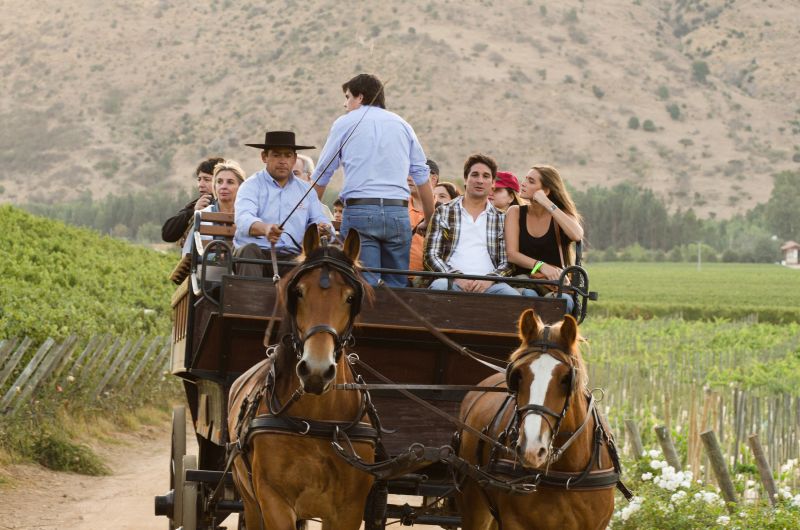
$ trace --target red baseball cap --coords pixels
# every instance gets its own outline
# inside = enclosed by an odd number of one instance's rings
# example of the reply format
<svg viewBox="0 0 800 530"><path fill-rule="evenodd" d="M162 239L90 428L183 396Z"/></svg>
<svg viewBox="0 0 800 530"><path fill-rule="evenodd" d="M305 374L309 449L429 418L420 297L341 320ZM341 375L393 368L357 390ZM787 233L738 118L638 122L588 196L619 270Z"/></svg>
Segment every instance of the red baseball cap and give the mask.
<svg viewBox="0 0 800 530"><path fill-rule="evenodd" d="M520 192L520 187L519 182L517 178L514 174L510 172L498 171L496 175L496 179L494 185L494 189L498 189L505 188L510 189L518 193Z"/></svg>

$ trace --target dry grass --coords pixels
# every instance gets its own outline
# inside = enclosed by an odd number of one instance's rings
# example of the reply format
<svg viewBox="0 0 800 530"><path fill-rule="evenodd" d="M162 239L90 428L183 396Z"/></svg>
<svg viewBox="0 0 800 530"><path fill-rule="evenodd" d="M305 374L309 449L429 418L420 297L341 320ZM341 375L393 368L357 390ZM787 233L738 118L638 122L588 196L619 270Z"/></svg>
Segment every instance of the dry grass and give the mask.
<svg viewBox="0 0 800 530"><path fill-rule="evenodd" d="M0 43L8 53L0 54L0 118L15 125L0 136L0 201L61 200L91 188L95 196L141 188L192 187L191 174L201 156L219 154L239 160L249 172L260 168L257 152L241 144L260 138L266 128L294 128L302 140L321 147L333 120L342 112L341 83L358 71L374 71L386 81L387 105L412 123L429 156L439 161L445 179L458 179L463 158L477 149L494 154L503 168L522 174L534 162L556 164L574 187L630 181L655 189L675 207L687 207L687 198L699 192L705 200L692 203L702 213L716 212L721 218L768 198L772 172L797 167L792 158L800 142L798 95L800 64L792 58L799 39L793 23L800 15L800 6L790 2L766 4L719 0L653 3L627 0L592 2L569 0L542 10L539 2L480 0L443 4L414 0L404 3L374 3L352 12L315 0L283 18L253 3L218 1L207 4L178 0L156 6L143 0L101 8L73 0L46 7L14 0L6 4L7 17L14 20ZM656 124L653 132L626 127L633 116ZM700 60L710 68L704 82L693 78L693 65ZM741 161L735 174L721 176L719 170L735 159ZM637 147L641 160L635 165L625 161L630 147ZM733 187L744 175L750 185L740 191ZM667 107L680 110L680 120L671 119ZM10 180L20 168L27 178ZM237 28L233 31L207 31L213 27ZM668 149L682 156L662 156Z"/></svg>

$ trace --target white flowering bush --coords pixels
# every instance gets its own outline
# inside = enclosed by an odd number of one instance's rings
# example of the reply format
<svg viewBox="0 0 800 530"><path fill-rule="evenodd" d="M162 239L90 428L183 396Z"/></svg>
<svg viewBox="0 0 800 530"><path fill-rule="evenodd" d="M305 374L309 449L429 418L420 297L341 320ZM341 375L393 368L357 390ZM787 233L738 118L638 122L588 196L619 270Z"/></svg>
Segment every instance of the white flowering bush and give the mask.
<svg viewBox="0 0 800 530"><path fill-rule="evenodd" d="M774 508L759 493L758 485L751 475L740 474L735 477L736 486L741 502L737 505L726 505L715 486L698 481L693 481L691 471L677 471L661 458L660 452L653 450L645 452L639 460L626 466L625 483L636 495L630 502L618 495L615 513L610 526L615 529L715 529L719 528L740 529L771 529L800 528L800 494L793 494L787 486L782 484L777 495L779 502ZM790 471L798 464L789 462L790 469L781 472Z"/></svg>

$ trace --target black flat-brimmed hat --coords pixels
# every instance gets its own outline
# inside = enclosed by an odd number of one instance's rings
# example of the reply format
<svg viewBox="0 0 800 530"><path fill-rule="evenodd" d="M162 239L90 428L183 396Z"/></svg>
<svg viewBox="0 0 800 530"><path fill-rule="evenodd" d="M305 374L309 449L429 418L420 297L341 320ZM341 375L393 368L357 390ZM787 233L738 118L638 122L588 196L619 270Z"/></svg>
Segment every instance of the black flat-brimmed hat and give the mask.
<svg viewBox="0 0 800 530"><path fill-rule="evenodd" d="M264 143L260 144L244 144L247 146L258 148L265 150L272 148L289 148L295 150L300 150L315 149L315 146L304 146L295 144L295 133L291 131L266 131L265 136Z"/></svg>

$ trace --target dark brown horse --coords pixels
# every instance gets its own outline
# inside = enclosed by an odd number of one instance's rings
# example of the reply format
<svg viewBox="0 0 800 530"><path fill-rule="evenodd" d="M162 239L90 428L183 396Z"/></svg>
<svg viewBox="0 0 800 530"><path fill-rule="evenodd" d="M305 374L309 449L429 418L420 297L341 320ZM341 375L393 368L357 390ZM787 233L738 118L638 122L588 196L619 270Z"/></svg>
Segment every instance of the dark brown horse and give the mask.
<svg viewBox="0 0 800 530"><path fill-rule="evenodd" d="M612 517L614 506L614 487L618 480L618 465L612 440L587 389L586 369L578 348L579 336L576 320L567 314L562 322L553 326L545 326L530 308L519 317L520 348L511 355L507 372L489 377L480 385L507 386L510 393L470 392L461 405L461 419L468 425L500 441L508 448L507 452L494 450L467 430L461 433L459 455L501 481L536 484L536 490L527 494L514 494L467 478L458 501L465 530L498 528L502 530L541 529L604 529Z"/></svg>
<svg viewBox="0 0 800 530"><path fill-rule="evenodd" d="M282 327L283 339L270 356L237 379L230 391L228 422L231 441L241 443L243 450L234 460L233 477L244 504L244 516L247 530L291 530L304 519L321 518L325 529L358 529L363 516L365 503L373 481L371 476L355 469L333 452L331 442L334 431L347 433L356 453L367 463L373 462L377 433L366 420L365 409L360 392L336 390L334 384L352 383L354 379L343 350L347 343L364 294L369 289L355 270L360 247L358 233L351 229L342 249L320 244L316 226L306 232L303 244L305 259L278 284L286 311Z"/></svg>

